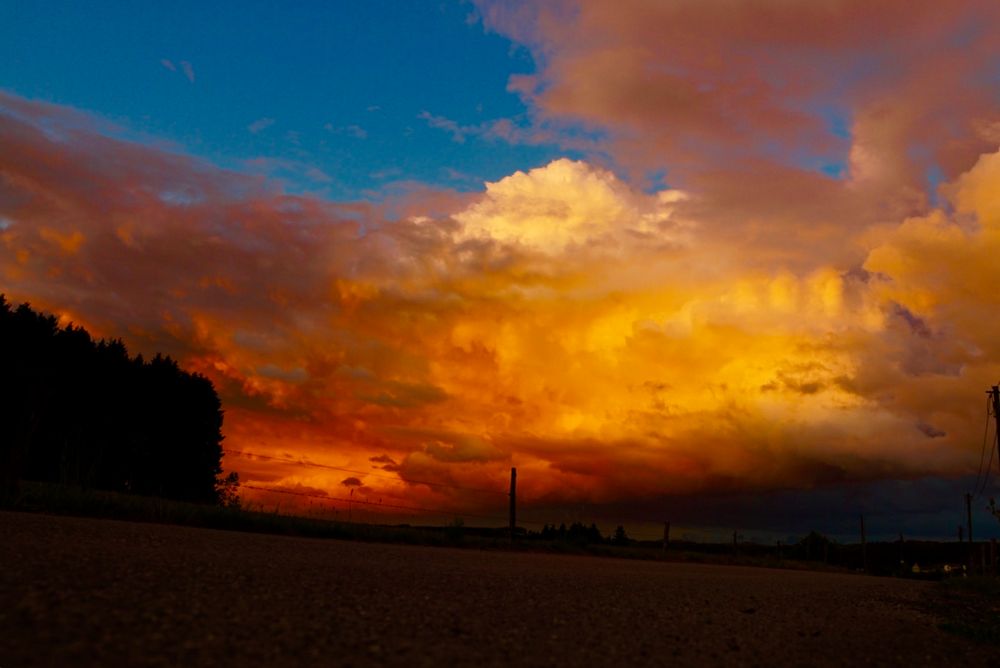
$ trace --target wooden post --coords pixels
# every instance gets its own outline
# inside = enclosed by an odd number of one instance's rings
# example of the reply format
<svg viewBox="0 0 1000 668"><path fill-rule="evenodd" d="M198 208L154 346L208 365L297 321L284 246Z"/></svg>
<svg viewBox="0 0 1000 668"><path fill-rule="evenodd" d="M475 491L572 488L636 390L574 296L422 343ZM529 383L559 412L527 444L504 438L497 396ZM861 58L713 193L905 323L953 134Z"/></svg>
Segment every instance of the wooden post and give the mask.
<svg viewBox="0 0 1000 668"><path fill-rule="evenodd" d="M516 528L516 483L517 473L516 468L512 467L511 470L509 497L509 522L510 540L512 544L515 540Z"/></svg>
<svg viewBox="0 0 1000 668"><path fill-rule="evenodd" d="M972 495L969 493L965 493L965 499L967 514L968 540L970 546L973 542L973 530L971 506Z"/></svg>
<svg viewBox="0 0 1000 668"><path fill-rule="evenodd" d="M998 457L998 468L1000 468L1000 386L992 386L990 393L992 399L993 413L996 422L997 430L995 438L997 447Z"/></svg>
<svg viewBox="0 0 1000 668"><path fill-rule="evenodd" d="M867 549L866 544L866 539L865 526L863 514L860 514L861 547L862 551L862 558L863 572L867 573L868 571Z"/></svg>
<svg viewBox="0 0 1000 668"><path fill-rule="evenodd" d="M670 522L664 522L663 545L663 552L666 553L669 543L670 526Z"/></svg>
<svg viewBox="0 0 1000 668"><path fill-rule="evenodd" d="M972 495L969 493L965 493L965 501L967 513L968 543L968 553L967 557L968 565L968 571L971 576L974 572L975 565L974 558L974 546L973 541L972 518L971 505Z"/></svg>

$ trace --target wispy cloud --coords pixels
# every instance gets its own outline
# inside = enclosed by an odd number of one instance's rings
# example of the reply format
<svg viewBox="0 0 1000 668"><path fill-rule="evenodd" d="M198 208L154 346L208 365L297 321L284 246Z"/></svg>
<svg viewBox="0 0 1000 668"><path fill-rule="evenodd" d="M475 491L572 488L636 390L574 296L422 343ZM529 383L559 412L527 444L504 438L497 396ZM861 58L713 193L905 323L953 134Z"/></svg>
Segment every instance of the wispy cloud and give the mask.
<svg viewBox="0 0 1000 668"><path fill-rule="evenodd" d="M479 138L491 141L501 141L511 144L526 144L530 145L549 144L562 144L567 147L580 148L584 147L593 148L593 143L584 141L579 138L571 139L561 135L544 123L525 123L523 118L497 118L483 121L477 124L463 125L447 117L433 114L423 110L417 117L425 122L429 127L441 130L451 135L453 142L463 143L470 138Z"/></svg>
<svg viewBox="0 0 1000 668"><path fill-rule="evenodd" d="M247 127L247 130L252 134L257 134L272 126L276 122L274 118L264 117L251 122Z"/></svg>
<svg viewBox="0 0 1000 668"><path fill-rule="evenodd" d="M191 63L187 61L181 61L180 65L184 75L191 83L195 83L195 75L193 67Z"/></svg>
<svg viewBox="0 0 1000 668"><path fill-rule="evenodd" d="M192 64L188 61L180 61L179 65L181 74L191 83L195 83L195 73ZM161 58L159 62L166 69L172 72L178 72L178 66L172 60L165 58Z"/></svg>
<svg viewBox="0 0 1000 668"><path fill-rule="evenodd" d="M482 129L478 126L464 126L451 119L441 116L432 114L427 111L422 111L417 117L425 121L429 127L442 130L452 135L452 140L458 143L464 143L469 136L481 133Z"/></svg>
<svg viewBox="0 0 1000 668"><path fill-rule="evenodd" d="M325 123L324 129L334 134L348 135L357 139L366 139L368 136L368 132L361 126L354 124L343 126L335 126L331 123Z"/></svg>

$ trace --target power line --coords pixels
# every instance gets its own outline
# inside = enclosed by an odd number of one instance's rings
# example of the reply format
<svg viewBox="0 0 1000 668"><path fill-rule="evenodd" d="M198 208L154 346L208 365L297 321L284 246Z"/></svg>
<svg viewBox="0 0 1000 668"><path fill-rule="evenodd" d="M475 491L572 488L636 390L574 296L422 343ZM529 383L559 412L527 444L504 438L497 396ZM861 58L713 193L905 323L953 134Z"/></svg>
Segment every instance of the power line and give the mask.
<svg viewBox="0 0 1000 668"><path fill-rule="evenodd" d="M284 462L298 465L350 473L404 482L412 484L421 484L431 486L507 496L508 493L500 490L465 486L405 478L401 476L393 476L317 463L276 456L260 454L242 450L223 449L226 454L233 454L248 458L257 458L267 460Z"/></svg>
<svg viewBox="0 0 1000 668"><path fill-rule="evenodd" d="M994 452L993 448L991 446L989 462L987 466L986 473L983 484L982 488L980 491L980 495L984 493L988 488L990 480L990 476L992 475L992 466L993 462Z"/></svg>
<svg viewBox="0 0 1000 668"><path fill-rule="evenodd" d="M992 473L992 469L994 454L994 442L999 435L995 434L989 445L990 453L990 457L985 469L982 486L977 493L977 497L983 495L989 487L990 480ZM988 405L988 416L993 416L990 412L990 408ZM989 422L988 418L987 425Z"/></svg>

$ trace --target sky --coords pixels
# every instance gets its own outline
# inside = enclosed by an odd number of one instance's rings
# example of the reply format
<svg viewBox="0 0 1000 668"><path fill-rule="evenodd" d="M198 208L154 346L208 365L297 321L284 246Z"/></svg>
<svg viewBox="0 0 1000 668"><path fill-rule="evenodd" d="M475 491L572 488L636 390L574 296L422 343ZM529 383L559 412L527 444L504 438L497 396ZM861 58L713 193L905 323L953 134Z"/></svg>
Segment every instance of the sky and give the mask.
<svg viewBox="0 0 1000 668"><path fill-rule="evenodd" d="M993 2L731 0L480 2L3 3L0 7L0 292L107 337L122 337L133 353L166 352L213 381L225 406L225 469L239 472L248 501L371 518L466 517L466 523L503 523L510 467L517 467L520 515L527 522L580 521L648 528L667 520L690 537L737 529L749 536L789 536L813 530L850 539L863 513L871 535L953 537L964 520L964 493L973 492L977 536L1000 535L1000 524L984 510L1000 472L985 393L1000 377L1000 80L1000 6Z"/></svg>

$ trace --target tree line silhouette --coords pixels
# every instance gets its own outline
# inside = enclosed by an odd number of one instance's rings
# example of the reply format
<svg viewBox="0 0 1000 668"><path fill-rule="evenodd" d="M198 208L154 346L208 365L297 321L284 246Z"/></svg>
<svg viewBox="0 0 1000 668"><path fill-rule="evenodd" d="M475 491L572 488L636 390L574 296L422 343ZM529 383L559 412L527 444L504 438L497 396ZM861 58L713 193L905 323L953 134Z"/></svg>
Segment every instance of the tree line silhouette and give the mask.
<svg viewBox="0 0 1000 668"><path fill-rule="evenodd" d="M568 528L564 522L558 528L554 525L545 524L543 529L538 535L543 540L563 541L580 545L597 544L606 541L596 525L592 523L589 527L579 522L574 522ZM622 537L624 537L624 529L620 527Z"/></svg>
<svg viewBox="0 0 1000 668"><path fill-rule="evenodd" d="M204 503L223 503L232 486L219 479L221 471L223 409L210 379L182 370L172 358L158 354L148 362L141 355L131 356L121 339L95 341L85 329L71 324L62 328L54 316L36 312L26 303L15 308L0 294L0 492L13 490L18 478Z"/></svg>

